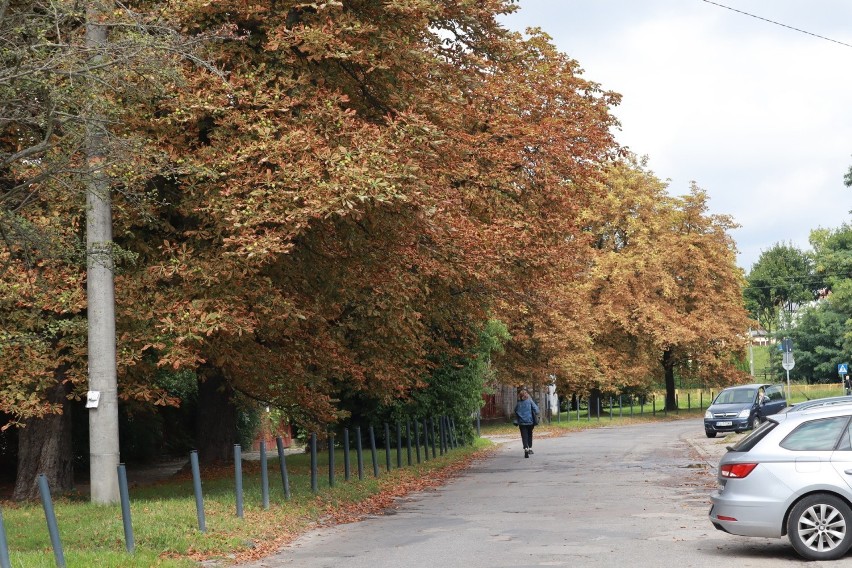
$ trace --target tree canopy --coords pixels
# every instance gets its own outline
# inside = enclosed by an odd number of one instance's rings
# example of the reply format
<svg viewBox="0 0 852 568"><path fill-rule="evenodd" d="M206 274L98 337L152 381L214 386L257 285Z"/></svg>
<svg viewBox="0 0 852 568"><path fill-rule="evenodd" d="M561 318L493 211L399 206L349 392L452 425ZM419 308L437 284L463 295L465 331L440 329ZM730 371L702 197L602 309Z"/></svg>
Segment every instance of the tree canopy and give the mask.
<svg viewBox="0 0 852 568"><path fill-rule="evenodd" d="M159 381L165 372L285 409L295 422L316 427L338 423L359 410L353 399L391 408L414 401L432 407L456 385L466 385L459 416L476 408L483 377L492 372L509 384L543 384L556 377L561 388L578 392L667 382L673 395L673 373L715 382L735 376L730 362L740 353L748 324L741 300L742 275L735 265L731 218L709 214L707 194L695 186L679 198L616 142L613 110L621 97L584 77L578 62L559 52L540 30L511 34L497 20L515 7L511 1L452 2L359 0L311 3L289 1L267 6L239 1L169 3L138 2L119 10L108 56L133 55L132 63L105 71L97 109L80 109L67 75L50 72L11 97L5 103L22 118L3 126L3 214L19 227L36 227L62 255L35 254L8 238L0 284L4 329L0 375L0 409L22 419L60 410L46 395L48 385L69 382L84 388L85 264L80 262L82 199L75 121L56 118L97 114L111 118L110 188L117 201L114 213L119 390L123 401L178 405L178 396ZM81 32L72 4L60 3L68 17L55 23L44 11L39 36ZM15 36L34 70L40 62L58 65L54 51L25 50L41 40ZM42 83L56 89L54 98L36 94ZM156 53L174 53L157 64ZM63 56L84 58L70 48Z"/></svg>

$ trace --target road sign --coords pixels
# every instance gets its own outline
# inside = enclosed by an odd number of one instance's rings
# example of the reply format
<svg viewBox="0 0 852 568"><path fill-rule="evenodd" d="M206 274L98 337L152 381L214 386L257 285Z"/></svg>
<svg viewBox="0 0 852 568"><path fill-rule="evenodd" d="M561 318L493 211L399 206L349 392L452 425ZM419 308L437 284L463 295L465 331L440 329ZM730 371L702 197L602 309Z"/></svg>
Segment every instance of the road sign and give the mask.
<svg viewBox="0 0 852 568"><path fill-rule="evenodd" d="M842 376L842 375L846 375L848 372L848 364L846 363L841 363L843 364L838 364L838 374Z"/></svg>
<svg viewBox="0 0 852 568"><path fill-rule="evenodd" d="M783 352L782 367L788 371L793 369L795 364L794 358L792 352Z"/></svg>

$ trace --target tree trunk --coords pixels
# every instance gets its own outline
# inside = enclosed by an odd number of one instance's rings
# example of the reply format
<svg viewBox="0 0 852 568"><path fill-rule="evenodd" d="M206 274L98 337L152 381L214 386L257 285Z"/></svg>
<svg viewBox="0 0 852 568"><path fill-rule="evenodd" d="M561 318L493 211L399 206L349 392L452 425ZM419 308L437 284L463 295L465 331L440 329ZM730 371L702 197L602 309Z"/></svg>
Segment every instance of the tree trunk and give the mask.
<svg viewBox="0 0 852 568"><path fill-rule="evenodd" d="M73 489L73 460L71 426L71 405L66 403L69 385L60 382L48 396L50 402L63 404L63 412L59 414L51 414L39 419L28 419L24 428L19 430L17 472L16 481L12 497L15 501L37 499L39 495L37 481L39 473L45 475L52 492L67 492Z"/></svg>
<svg viewBox="0 0 852 568"><path fill-rule="evenodd" d="M236 424L237 412L233 400L233 391L228 384L220 369L206 368L200 379L198 394L197 423L197 444L200 463L207 465L221 463L227 463L233 461L233 446L238 440Z"/></svg>
<svg viewBox="0 0 852 568"><path fill-rule="evenodd" d="M597 388L592 388L589 394L589 398L588 405L590 415L593 419L600 415L601 403L601 391Z"/></svg>
<svg viewBox="0 0 852 568"><path fill-rule="evenodd" d="M666 402L665 406L666 410L677 411L677 404L675 388L674 368L675 362L673 353L671 349L667 349L663 353L662 362L664 370L666 393Z"/></svg>

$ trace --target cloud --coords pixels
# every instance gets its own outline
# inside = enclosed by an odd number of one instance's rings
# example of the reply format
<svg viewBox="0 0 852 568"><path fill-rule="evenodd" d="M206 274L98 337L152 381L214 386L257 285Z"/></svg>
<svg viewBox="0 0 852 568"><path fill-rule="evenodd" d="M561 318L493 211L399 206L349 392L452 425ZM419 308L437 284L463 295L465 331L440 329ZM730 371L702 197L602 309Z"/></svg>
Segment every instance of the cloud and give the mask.
<svg viewBox="0 0 852 568"><path fill-rule="evenodd" d="M553 37L559 49L578 60L587 78L623 94L623 104L613 111L623 124L618 140L639 155L649 155L649 165L661 179L670 179L671 193L686 193L692 180L709 193L711 211L732 215L743 227L733 232L740 250L739 264L748 269L762 251L781 241L807 249L810 230L820 227L836 228L848 220L852 202L852 190L843 187L842 178L852 161L852 106L845 102L846 94L852 92L852 73L848 72L851 48L696 1L668 0L520 0L520 12L506 21L514 30L536 24ZM852 3L827 0L816 5L786 0L729 0L727 5L841 40L852 14Z"/></svg>

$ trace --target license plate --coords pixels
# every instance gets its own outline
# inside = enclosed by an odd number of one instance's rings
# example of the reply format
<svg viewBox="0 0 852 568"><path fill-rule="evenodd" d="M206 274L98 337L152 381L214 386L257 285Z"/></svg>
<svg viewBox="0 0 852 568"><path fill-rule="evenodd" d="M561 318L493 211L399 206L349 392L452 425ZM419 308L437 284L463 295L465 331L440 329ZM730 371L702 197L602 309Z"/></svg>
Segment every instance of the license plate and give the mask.
<svg viewBox="0 0 852 568"><path fill-rule="evenodd" d="M719 427L732 426L732 421L721 421L716 424Z"/></svg>

